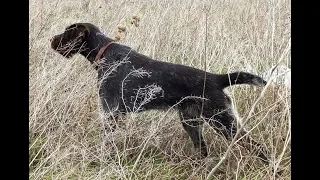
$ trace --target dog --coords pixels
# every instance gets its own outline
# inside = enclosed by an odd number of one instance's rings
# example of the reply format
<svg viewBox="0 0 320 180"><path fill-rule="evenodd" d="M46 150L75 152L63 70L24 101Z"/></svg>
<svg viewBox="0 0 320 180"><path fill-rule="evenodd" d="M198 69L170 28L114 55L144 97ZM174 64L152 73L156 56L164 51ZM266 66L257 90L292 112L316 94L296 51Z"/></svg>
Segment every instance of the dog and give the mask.
<svg viewBox="0 0 320 180"><path fill-rule="evenodd" d="M106 114L112 114L116 121L120 115L124 115L128 112L139 112L153 109L164 110L170 108L177 109L183 127L190 137L193 143L195 150L200 153L201 158L208 156L206 144L203 138L201 130L201 126L205 121L217 131L223 135L226 139L231 140L235 135L237 131L236 120L231 107L231 100L223 90L228 86L240 84L247 84L262 87L266 85L266 81L259 76L244 72L235 72L227 74L214 74L187 66L154 60L146 56L135 51L130 47L116 43L114 40L106 36L94 25L90 23L75 23L66 28L62 34L55 35L51 40L51 48L65 57L69 58L78 53L84 56L94 67L98 71L99 89L99 95L102 103L103 109ZM256 149L257 154L263 162L268 162L268 151L247 135L238 142L248 148L245 144L249 144ZM116 125L112 125L112 130L115 130ZM239 134L243 135L246 133L244 130Z"/></svg>

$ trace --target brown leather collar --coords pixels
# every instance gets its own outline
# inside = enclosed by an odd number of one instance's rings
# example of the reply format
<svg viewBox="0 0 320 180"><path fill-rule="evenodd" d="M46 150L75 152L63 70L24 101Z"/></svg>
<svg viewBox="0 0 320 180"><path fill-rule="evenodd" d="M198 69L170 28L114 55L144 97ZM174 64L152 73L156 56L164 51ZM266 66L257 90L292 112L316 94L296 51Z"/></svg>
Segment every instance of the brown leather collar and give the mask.
<svg viewBox="0 0 320 180"><path fill-rule="evenodd" d="M115 43L116 42L112 41L102 47L99 51L95 58L94 62L93 60L93 65L94 67L98 66L100 58L101 58L101 56L104 52L111 44Z"/></svg>

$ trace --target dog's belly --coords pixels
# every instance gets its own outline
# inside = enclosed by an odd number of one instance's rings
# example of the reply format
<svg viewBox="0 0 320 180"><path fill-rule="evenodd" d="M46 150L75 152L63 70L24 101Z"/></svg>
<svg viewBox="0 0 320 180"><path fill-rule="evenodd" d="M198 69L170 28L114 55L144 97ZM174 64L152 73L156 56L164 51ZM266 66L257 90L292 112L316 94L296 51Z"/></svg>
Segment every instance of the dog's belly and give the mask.
<svg viewBox="0 0 320 180"><path fill-rule="evenodd" d="M141 112L147 110L151 110L155 109L159 110L163 110L167 109L173 105L172 103L166 101L165 97L159 92L158 93L150 92L145 92L143 93L137 93L133 94L133 93L124 94L124 100L120 103L124 108L125 106L126 111L137 112Z"/></svg>

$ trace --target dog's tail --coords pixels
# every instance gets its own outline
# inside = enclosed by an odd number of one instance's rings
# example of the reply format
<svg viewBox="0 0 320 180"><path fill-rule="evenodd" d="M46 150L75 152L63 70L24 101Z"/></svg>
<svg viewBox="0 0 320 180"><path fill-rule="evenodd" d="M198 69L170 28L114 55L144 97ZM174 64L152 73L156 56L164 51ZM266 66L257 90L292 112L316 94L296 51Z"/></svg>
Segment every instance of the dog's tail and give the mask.
<svg viewBox="0 0 320 180"><path fill-rule="evenodd" d="M218 75L217 83L218 83L220 87L225 88L231 85L240 84L247 84L251 85L260 86L260 87L265 86L267 82L261 77L249 73L243 72L235 72L233 73Z"/></svg>

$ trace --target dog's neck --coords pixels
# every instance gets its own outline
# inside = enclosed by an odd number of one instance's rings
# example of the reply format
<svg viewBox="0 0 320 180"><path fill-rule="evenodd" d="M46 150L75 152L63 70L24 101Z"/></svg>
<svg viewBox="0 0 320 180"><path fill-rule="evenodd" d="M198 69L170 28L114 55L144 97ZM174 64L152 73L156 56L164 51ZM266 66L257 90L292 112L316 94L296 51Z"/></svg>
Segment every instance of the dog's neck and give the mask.
<svg viewBox="0 0 320 180"><path fill-rule="evenodd" d="M80 53L90 61L90 63L93 63L98 53L103 46L115 40L112 39L107 37L103 34L101 32L97 32L95 33L90 33L89 37L85 38L88 39L84 42L86 42L84 50L80 52Z"/></svg>

